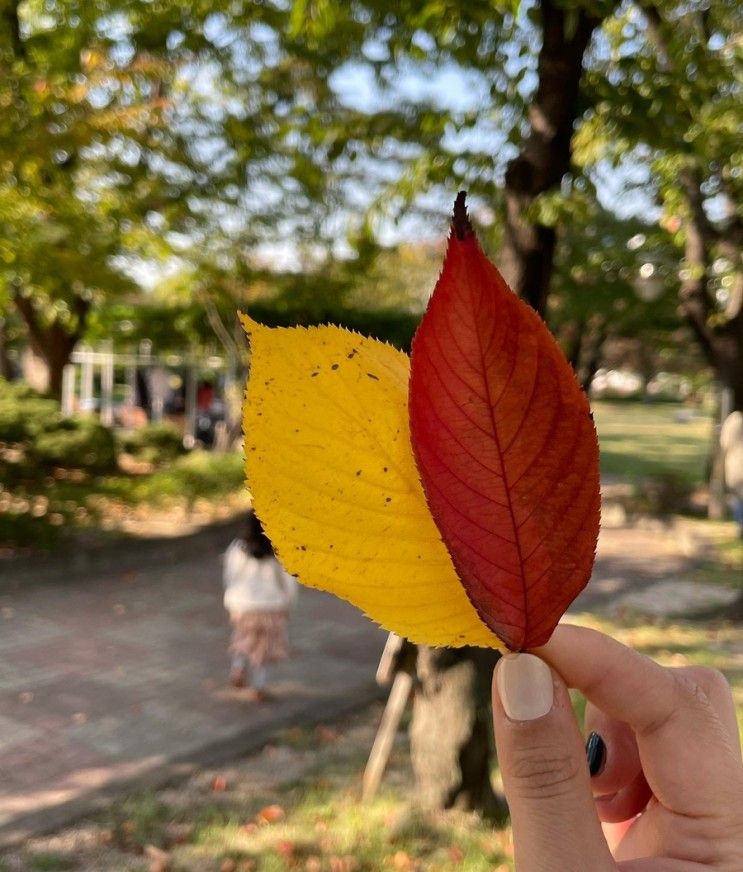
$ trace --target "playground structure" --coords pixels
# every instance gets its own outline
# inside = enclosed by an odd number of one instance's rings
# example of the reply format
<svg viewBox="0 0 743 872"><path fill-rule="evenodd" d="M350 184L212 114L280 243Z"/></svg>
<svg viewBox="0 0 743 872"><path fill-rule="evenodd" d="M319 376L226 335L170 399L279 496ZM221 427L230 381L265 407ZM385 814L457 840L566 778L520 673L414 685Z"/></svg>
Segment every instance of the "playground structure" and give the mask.
<svg viewBox="0 0 743 872"><path fill-rule="evenodd" d="M62 396L62 412L67 416L83 413L96 414L105 426L134 429L146 423L167 420L182 426L184 446L190 449L196 443L206 417L213 423L228 417L227 401L237 384L237 364L235 360L216 355L207 356L185 353L152 354L150 343L141 342L138 351L115 352L110 341L95 349L84 347L74 351L63 373Z"/></svg>

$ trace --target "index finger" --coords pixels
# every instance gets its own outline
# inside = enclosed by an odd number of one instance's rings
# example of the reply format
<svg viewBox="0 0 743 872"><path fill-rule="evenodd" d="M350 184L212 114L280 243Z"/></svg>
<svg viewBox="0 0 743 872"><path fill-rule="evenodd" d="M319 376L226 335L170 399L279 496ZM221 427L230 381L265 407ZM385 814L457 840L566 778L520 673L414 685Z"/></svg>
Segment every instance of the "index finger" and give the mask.
<svg viewBox="0 0 743 872"><path fill-rule="evenodd" d="M722 802L730 803L743 787L743 768L735 739L699 683L683 672L665 668L607 636L592 629L563 625L558 627L547 645L534 652L551 664L569 686L577 689L610 717L626 722L635 732L644 773L655 796L669 810L684 814L705 814Z"/></svg>

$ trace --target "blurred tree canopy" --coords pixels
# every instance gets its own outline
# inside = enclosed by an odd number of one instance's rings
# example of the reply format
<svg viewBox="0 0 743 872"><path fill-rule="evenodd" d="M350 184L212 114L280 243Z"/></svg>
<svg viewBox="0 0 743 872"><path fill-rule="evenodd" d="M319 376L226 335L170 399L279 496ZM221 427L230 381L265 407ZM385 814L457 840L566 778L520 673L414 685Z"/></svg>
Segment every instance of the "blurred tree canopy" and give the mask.
<svg viewBox="0 0 743 872"><path fill-rule="evenodd" d="M735 0L721 0L712 4L669 2L626 7L605 30L607 56L586 74L586 90L595 95L591 109L577 135L577 159L585 172L604 164L619 168L633 164L637 181L658 207L658 224L666 229L678 253L677 286L680 312L692 329L698 344L722 385L730 390L735 408L743 410L743 150L741 146L743 127L743 7Z"/></svg>
<svg viewBox="0 0 743 872"><path fill-rule="evenodd" d="M743 406L741 151L743 64L741 8L735 0L643 3L571 0L473 0L463 6L453 0L240 2L2 0L0 20L0 287L10 339L24 329L28 354L44 362L48 389L58 393L63 363L80 336L136 335L139 327L166 342L199 343L213 333L232 352L241 341L234 333L234 308L261 305L286 321L351 320L376 308L415 313L436 275L428 256L457 188L468 188L474 217L516 291L545 315L586 379L597 364L604 337L630 335L657 341L677 328L679 307L719 379ZM408 250L379 249L409 239Z"/></svg>
<svg viewBox="0 0 743 872"><path fill-rule="evenodd" d="M583 3L575 0L534 0L520 4L485 0L460 6L443 0L391 4L377 0L338 5L326 0L294 2L294 34L301 34L314 66L328 76L341 69L365 70L377 105L329 133L336 151L356 160L393 159L401 169L377 197L377 211L402 213L428 202L422 194L439 186L463 186L497 215L492 240L500 247L500 262L513 287L540 312L574 312L572 333L581 333L590 321L595 335L671 327L674 307L671 292L719 381L731 390L736 408L743 408L743 216L740 135L743 128L743 10L738 2ZM431 80L431 88L413 87L404 77L412 71ZM575 266L582 254L585 288L577 289ZM639 235L645 238L639 249L620 250ZM646 294L652 274L658 298L649 301ZM548 307L548 293L561 297ZM599 272L589 266L600 258Z"/></svg>
<svg viewBox="0 0 743 872"><path fill-rule="evenodd" d="M247 3L227 20L218 3L72 2L3 0L0 18L0 166L0 292L26 325L29 355L38 361L39 386L59 395L62 369L76 341L83 335L92 309L118 298L135 301L139 294L134 278L152 282L152 274L175 264L218 289L219 279L239 282L248 265L244 253L286 234L319 248L329 237L322 224L329 182L321 168L323 148L313 130L312 111L324 84L299 55L276 54L264 35L273 27L281 28L287 14L259 4Z"/></svg>

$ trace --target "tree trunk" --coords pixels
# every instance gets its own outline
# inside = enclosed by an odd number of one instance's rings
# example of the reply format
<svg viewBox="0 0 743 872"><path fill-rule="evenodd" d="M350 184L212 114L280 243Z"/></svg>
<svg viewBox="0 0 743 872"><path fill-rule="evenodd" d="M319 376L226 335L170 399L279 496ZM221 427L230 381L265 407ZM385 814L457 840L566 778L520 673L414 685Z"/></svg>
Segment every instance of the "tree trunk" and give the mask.
<svg viewBox="0 0 743 872"><path fill-rule="evenodd" d="M602 362L604 345L608 333L606 324L602 322L593 328L587 344L587 350L579 368L578 375L579 380L584 391L588 393L594 377Z"/></svg>
<svg viewBox="0 0 743 872"><path fill-rule="evenodd" d="M421 804L431 808L456 808L479 811L487 816L495 817L503 813L503 804L493 791L490 775L493 748L491 706L491 686L493 670L500 655L497 651L475 648L454 649L419 647L417 665L418 689L414 698L413 717L410 734L412 763Z"/></svg>
<svg viewBox="0 0 743 872"><path fill-rule="evenodd" d="M24 356L24 376L35 389L61 400L63 372L77 343L83 334L90 303L76 296L73 306L73 319L71 325L64 324L57 319L46 325L41 322L29 298L22 296L17 290L13 295L13 300L19 313L26 325L28 334L28 343Z"/></svg>
<svg viewBox="0 0 743 872"><path fill-rule="evenodd" d="M501 253L501 264L504 275L514 291L544 317L553 266L556 238L555 228L530 221L526 213L539 195L560 185L562 178L570 170L573 127L579 112L579 89L584 54L594 30L602 21L579 6L568 9L553 0L543 0L540 4L543 34L543 41L538 60L538 88L528 115L530 128L519 154L507 167L505 178L506 223L504 243Z"/></svg>
<svg viewBox="0 0 743 872"><path fill-rule="evenodd" d="M709 364L713 369L722 388L728 390L732 399L732 410L743 410L743 278L738 279L725 312L721 318L708 292L709 273L715 244L722 237L705 214L701 177L693 167L681 172L680 182L689 208L690 217L687 223L685 243L686 278L682 281L679 293L680 309L691 328ZM737 258L742 257L735 238L727 240L730 249L735 247Z"/></svg>
<svg viewBox="0 0 743 872"><path fill-rule="evenodd" d="M586 325L584 319L580 319L569 323L564 330L563 337L565 344L565 355L573 371L577 373L582 355L585 336L585 331Z"/></svg>
<svg viewBox="0 0 743 872"><path fill-rule="evenodd" d="M7 330L5 318L0 318L0 377L8 381L12 381L15 376L15 369L8 354L7 343Z"/></svg>
<svg viewBox="0 0 743 872"><path fill-rule="evenodd" d="M24 379L35 389L56 399L61 399L63 371L68 362L78 338L77 336L71 336L64 331L49 328L41 331L42 342L36 341L29 336L29 342L23 354L22 365Z"/></svg>

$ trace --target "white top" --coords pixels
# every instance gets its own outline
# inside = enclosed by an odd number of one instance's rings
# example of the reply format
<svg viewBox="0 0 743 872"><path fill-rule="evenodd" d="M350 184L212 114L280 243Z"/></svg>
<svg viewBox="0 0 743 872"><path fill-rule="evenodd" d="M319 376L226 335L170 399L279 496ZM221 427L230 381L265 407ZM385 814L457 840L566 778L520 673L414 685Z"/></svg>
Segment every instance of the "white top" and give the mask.
<svg viewBox="0 0 743 872"><path fill-rule="evenodd" d="M247 553L240 539L236 539L229 546L224 556L223 570L224 596L224 606L231 615L237 616L250 612L287 611L296 601L298 585L295 579L284 570L275 557L258 559Z"/></svg>
<svg viewBox="0 0 743 872"><path fill-rule="evenodd" d="M724 475L727 488L739 498L743 500L743 412L734 410L725 420L722 426L720 437L720 443L724 457Z"/></svg>

